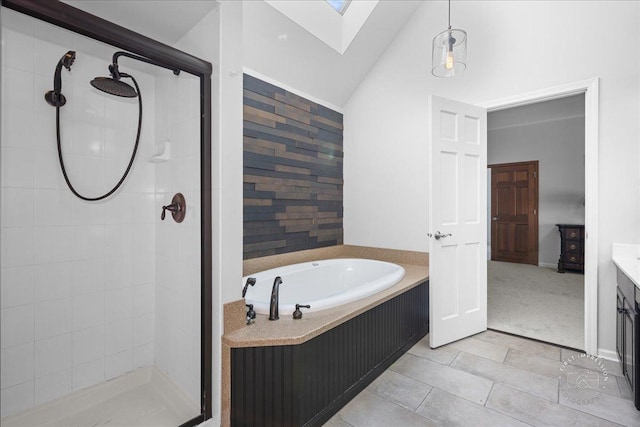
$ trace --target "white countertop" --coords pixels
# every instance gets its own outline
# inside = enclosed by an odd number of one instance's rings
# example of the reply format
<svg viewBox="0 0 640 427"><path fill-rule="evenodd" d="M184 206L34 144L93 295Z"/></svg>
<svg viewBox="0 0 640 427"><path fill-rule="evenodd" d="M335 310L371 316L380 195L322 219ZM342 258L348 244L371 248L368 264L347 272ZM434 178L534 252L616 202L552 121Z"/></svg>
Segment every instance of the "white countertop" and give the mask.
<svg viewBox="0 0 640 427"><path fill-rule="evenodd" d="M612 249L612 259L615 265L640 289L640 245L636 244L620 244L614 243Z"/></svg>

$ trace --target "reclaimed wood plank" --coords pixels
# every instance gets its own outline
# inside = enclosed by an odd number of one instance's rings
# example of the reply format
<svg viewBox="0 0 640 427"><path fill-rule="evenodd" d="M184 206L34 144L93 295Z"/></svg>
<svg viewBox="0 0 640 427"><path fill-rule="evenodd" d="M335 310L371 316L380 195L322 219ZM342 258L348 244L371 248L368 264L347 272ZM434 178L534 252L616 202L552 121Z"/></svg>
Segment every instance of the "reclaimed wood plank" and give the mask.
<svg viewBox="0 0 640 427"><path fill-rule="evenodd" d="M329 246L342 243L343 215L343 147L342 143L343 115L295 94L251 76L245 74L243 96L244 130L243 149L244 235L243 255L245 259L299 250Z"/></svg>
<svg viewBox="0 0 640 427"><path fill-rule="evenodd" d="M244 198L243 200L243 204L249 206L272 206L272 200L270 199L250 198Z"/></svg>

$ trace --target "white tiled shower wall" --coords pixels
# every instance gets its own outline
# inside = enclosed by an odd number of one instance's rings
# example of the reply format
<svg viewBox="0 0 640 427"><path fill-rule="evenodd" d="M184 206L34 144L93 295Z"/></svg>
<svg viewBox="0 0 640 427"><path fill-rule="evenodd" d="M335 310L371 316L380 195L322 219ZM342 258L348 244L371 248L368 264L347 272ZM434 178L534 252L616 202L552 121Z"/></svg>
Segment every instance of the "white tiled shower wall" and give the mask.
<svg viewBox="0 0 640 427"><path fill-rule="evenodd" d="M117 195L104 202L88 203L75 198L67 188L59 169L55 141L55 109L44 102L43 94L52 88L54 69L60 57L70 49L78 52L71 73L63 69L63 90L68 104L62 108L62 134L65 157L71 179L81 193L95 195L108 189L117 181L125 168L133 146L138 116L136 100L125 100L100 93L90 87L89 82L94 76L105 75L115 49L3 8L2 46L1 233L1 409L4 416L114 377L138 367L154 364L155 354L155 333L156 224L159 214L156 198L156 169L148 160L155 150L155 77L138 71L131 71L141 86L144 103L144 120L139 153L131 175Z"/></svg>

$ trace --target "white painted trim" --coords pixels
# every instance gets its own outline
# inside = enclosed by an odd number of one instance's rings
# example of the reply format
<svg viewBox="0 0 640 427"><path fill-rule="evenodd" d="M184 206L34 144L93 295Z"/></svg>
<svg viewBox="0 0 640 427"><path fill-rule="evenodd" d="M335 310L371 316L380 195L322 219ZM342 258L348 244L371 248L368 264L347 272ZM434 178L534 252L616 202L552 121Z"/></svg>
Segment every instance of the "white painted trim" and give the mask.
<svg viewBox="0 0 640 427"><path fill-rule="evenodd" d="M284 83L272 78L246 67L243 67L243 72L247 74L271 84L279 87L287 91L307 99L330 109L338 112L344 115L344 109L325 100L316 97L294 88Z"/></svg>
<svg viewBox="0 0 640 427"><path fill-rule="evenodd" d="M490 112L498 111L515 107L527 105L562 98L583 93L595 82L597 86L598 78L593 78L575 82L530 92L518 95L503 98L479 104Z"/></svg>
<svg viewBox="0 0 640 427"><path fill-rule="evenodd" d="M598 289L598 160L599 134L599 78L589 79L509 97L487 102L481 105L489 111L496 111L565 97L582 93L585 94L585 226L586 233L585 242L585 351L589 354L600 354L597 337L598 327L597 321Z"/></svg>
<svg viewBox="0 0 640 427"><path fill-rule="evenodd" d="M598 353L597 355L599 358L609 360L614 362L619 363L619 359L616 352L614 351L603 349L598 349Z"/></svg>
<svg viewBox="0 0 640 427"><path fill-rule="evenodd" d="M538 265L539 267L550 268L557 268L557 264L551 263L539 263Z"/></svg>
<svg viewBox="0 0 640 427"><path fill-rule="evenodd" d="M597 337L598 329L598 255L599 193L598 189L599 175L599 80L595 77L585 89L585 220L585 347L585 351L594 355L598 348L598 341Z"/></svg>
<svg viewBox="0 0 640 427"><path fill-rule="evenodd" d="M501 130L505 129L518 128L556 122L561 121L576 119L584 119L584 112L583 114L551 118L540 120L529 121L524 123L517 123L489 128L488 127L488 131Z"/></svg>

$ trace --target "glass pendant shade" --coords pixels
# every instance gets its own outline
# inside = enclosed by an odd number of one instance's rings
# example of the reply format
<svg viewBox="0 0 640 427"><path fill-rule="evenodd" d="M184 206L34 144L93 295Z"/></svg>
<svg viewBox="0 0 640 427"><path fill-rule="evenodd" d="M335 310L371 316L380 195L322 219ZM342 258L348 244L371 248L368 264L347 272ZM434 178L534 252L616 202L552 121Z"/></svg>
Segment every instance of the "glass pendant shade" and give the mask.
<svg viewBox="0 0 640 427"><path fill-rule="evenodd" d="M466 69L467 41L467 35L465 31L458 29L453 29L450 28L440 33L433 39L432 54L432 74L437 77L450 77L460 73Z"/></svg>

